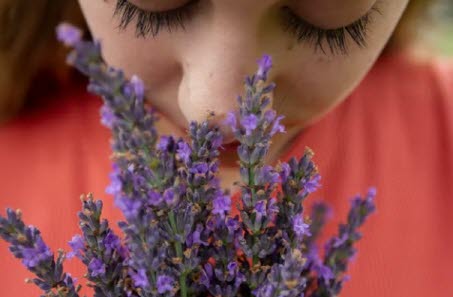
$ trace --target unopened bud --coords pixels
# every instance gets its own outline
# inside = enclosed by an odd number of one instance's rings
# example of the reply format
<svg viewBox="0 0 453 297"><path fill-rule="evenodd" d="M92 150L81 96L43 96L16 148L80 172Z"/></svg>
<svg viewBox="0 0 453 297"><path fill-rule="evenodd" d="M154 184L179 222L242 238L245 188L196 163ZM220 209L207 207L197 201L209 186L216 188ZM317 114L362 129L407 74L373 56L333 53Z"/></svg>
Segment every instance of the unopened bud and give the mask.
<svg viewBox="0 0 453 297"><path fill-rule="evenodd" d="M16 238L20 243L25 243L27 240L26 236L22 234L18 234Z"/></svg>
<svg viewBox="0 0 453 297"><path fill-rule="evenodd" d="M286 279L285 284L288 289L292 289L296 287L299 282L297 279L293 279L291 280L287 280Z"/></svg>
<svg viewBox="0 0 453 297"><path fill-rule="evenodd" d="M178 257L173 257L172 259L172 263L176 265L179 264L183 263L182 262L182 258Z"/></svg>

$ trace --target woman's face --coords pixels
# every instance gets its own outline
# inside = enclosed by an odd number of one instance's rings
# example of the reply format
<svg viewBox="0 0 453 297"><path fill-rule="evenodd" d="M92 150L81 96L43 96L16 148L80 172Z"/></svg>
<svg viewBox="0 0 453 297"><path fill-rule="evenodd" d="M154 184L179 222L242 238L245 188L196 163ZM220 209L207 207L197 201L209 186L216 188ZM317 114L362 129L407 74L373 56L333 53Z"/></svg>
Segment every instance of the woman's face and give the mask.
<svg viewBox="0 0 453 297"><path fill-rule="evenodd" d="M236 95L242 94L244 77L256 71L256 61L264 54L270 54L274 64L268 79L278 84L273 94L273 108L286 116L286 125L303 127L317 120L347 97L369 70L392 33L409 0L184 0L79 0L94 37L102 41L104 58L108 64L122 68L128 77L135 73L145 81L148 99L174 129L185 129L189 120L204 120L210 112L214 112L219 122L227 112L237 108ZM345 26L345 30L334 30Z"/></svg>

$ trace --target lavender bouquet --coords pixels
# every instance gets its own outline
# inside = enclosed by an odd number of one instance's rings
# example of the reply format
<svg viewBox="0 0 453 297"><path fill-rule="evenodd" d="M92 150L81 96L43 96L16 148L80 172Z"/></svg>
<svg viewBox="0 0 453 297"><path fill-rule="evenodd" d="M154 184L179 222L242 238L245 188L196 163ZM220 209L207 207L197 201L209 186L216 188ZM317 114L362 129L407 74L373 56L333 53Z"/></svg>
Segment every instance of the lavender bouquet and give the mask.
<svg viewBox="0 0 453 297"><path fill-rule="evenodd" d="M101 110L102 123L112 130L113 170L107 192L112 194L125 219L118 224L124 234L123 239L113 232L106 219L101 219L102 201L93 199L92 193L82 197L82 209L78 214L82 234L75 235L69 243L72 249L68 254L59 249L57 257L42 240L39 230L23 223L21 212L7 208L7 217L0 217L0 236L10 244L10 251L37 277L27 280L44 290L43 296L78 296L81 287L71 275L63 271L63 261L68 258L77 257L87 266L87 285L94 290L94 296L225 296L295 296L318 297L337 296L342 289L349 260L356 252L353 244L362 237L358 229L375 209L373 199L377 191L371 187L364 198L358 196L354 198L345 224L340 224L338 234L327 241L322 258L318 251L316 240L326 220L328 209L323 203L315 203L309 217L304 214L303 201L320 186L320 176L312 160L313 152L307 148L302 158L279 164L275 167L264 164L263 159L268 151L273 134L284 132L280 116L269 107L270 99L266 95L276 87L274 83L265 83L273 61L266 55L259 60L257 73L245 79L245 95L238 97L239 113L229 113L226 120L240 144L237 151L240 165L240 202L236 206L240 215L232 216L232 199L229 192L221 188L217 177L222 137L217 127L212 127L208 121L189 123L188 141L168 135L159 137L154 125L157 119L153 111L144 104L144 84L136 75L127 81L122 71L107 66L102 60L100 43L83 41L79 29L62 23L57 29L58 38L73 49L67 61L90 78L88 90L103 97L104 104Z"/></svg>

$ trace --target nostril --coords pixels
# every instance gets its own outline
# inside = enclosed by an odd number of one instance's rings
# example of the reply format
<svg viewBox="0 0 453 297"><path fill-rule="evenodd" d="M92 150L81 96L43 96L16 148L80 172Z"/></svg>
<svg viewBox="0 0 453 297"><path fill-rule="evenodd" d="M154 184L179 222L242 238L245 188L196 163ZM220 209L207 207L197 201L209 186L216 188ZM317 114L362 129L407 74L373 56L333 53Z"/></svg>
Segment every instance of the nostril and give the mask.
<svg viewBox="0 0 453 297"><path fill-rule="evenodd" d="M223 143L227 144L230 143L234 142L236 140L233 132L231 128L231 127L225 125L221 125L220 124L219 129L223 137Z"/></svg>

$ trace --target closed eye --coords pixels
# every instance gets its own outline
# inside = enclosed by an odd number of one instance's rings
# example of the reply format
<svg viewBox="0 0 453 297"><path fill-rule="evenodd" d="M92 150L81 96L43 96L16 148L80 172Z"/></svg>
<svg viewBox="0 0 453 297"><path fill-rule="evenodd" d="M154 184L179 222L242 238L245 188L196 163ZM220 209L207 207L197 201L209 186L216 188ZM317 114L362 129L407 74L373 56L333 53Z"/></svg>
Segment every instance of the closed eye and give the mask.
<svg viewBox="0 0 453 297"><path fill-rule="evenodd" d="M373 21L373 13L377 12L382 15L380 8L381 0L378 0L368 12L355 22L343 27L332 29L324 29L311 24L297 15L287 6L281 7L284 30L290 33L296 38L298 42L307 42L314 46L315 54L319 47L323 53L326 54L323 45L324 40L326 41L329 47L331 54L335 55L339 53L343 55L347 55L349 51L347 45L347 37L350 36L355 43L361 48L365 48L367 44L366 40L368 35L369 28Z"/></svg>
<svg viewBox="0 0 453 297"><path fill-rule="evenodd" d="M144 38L149 35L155 38L162 28L166 28L170 33L179 27L184 30L186 30L184 24L191 18L195 10L195 7L201 0L191 0L182 6L170 10L154 12L145 10L140 8L126 0L118 0L113 15L119 17L120 21L118 28L121 30L125 30L132 21L136 20L136 28L135 33L136 37L142 37Z"/></svg>

